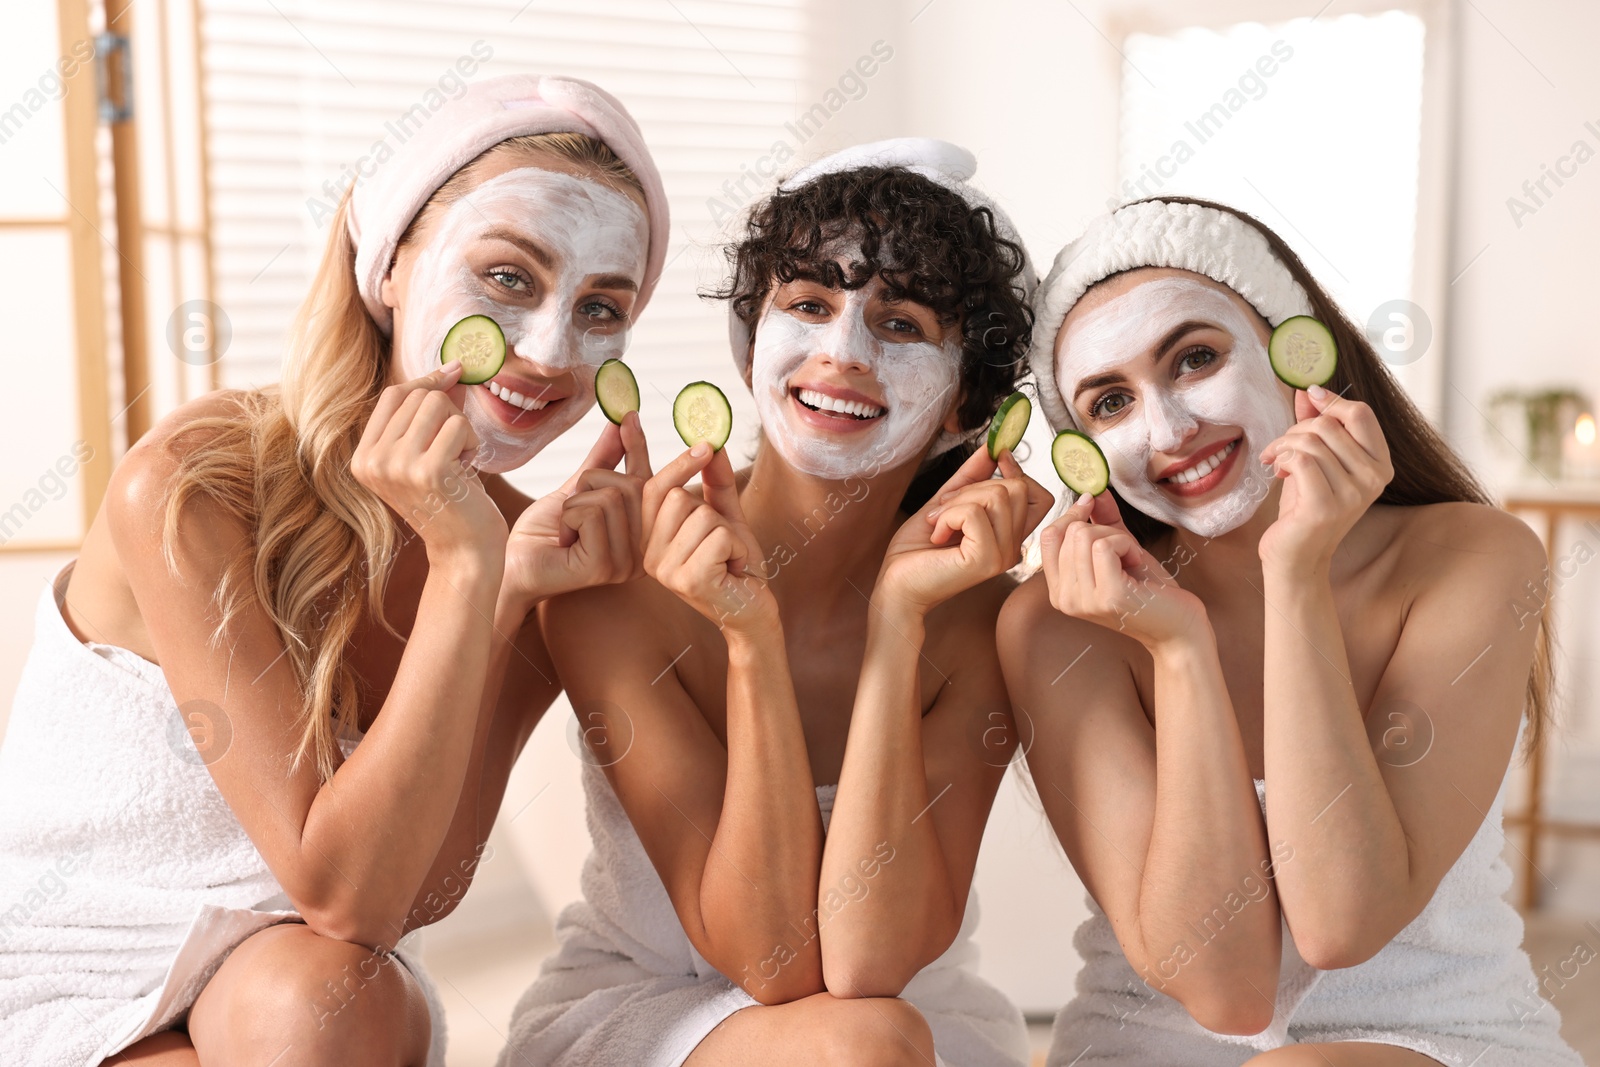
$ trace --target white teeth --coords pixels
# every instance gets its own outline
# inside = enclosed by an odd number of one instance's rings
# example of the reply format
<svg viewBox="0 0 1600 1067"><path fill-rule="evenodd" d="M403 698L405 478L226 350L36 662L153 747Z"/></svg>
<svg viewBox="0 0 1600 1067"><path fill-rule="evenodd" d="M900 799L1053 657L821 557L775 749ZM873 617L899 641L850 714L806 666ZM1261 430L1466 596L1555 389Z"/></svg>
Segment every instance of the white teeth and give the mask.
<svg viewBox="0 0 1600 1067"><path fill-rule="evenodd" d="M529 398L518 392L506 388L492 380L487 383L489 389L493 394L506 402L530 411L539 410L551 401Z"/></svg>
<svg viewBox="0 0 1600 1067"><path fill-rule="evenodd" d="M1169 477L1167 480L1176 484L1184 484L1195 481L1209 474L1219 466L1235 448L1238 443L1237 439L1230 443L1223 449L1194 467L1187 469Z"/></svg>
<svg viewBox="0 0 1600 1067"><path fill-rule="evenodd" d="M815 390L801 389L796 391L798 399L808 407L847 414L860 418L872 418L882 414L887 409L862 402L848 401L835 398Z"/></svg>

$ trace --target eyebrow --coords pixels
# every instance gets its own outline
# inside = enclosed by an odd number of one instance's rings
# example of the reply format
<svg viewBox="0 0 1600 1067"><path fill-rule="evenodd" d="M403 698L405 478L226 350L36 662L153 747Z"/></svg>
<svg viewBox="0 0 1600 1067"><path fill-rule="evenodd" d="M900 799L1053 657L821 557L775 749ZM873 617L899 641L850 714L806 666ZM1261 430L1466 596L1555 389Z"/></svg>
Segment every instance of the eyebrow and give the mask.
<svg viewBox="0 0 1600 1067"><path fill-rule="evenodd" d="M1199 329L1213 329L1217 328L1214 324L1199 320L1188 320L1171 329L1158 343L1152 353L1152 362L1158 362L1187 334ZM1077 383L1073 396L1074 400L1085 391L1116 383L1122 380L1123 376L1119 371L1113 371L1083 379Z"/></svg>
<svg viewBox="0 0 1600 1067"><path fill-rule="evenodd" d="M625 275L615 273L600 275L591 282L592 288L621 290L632 292L637 292L639 287L635 280Z"/></svg>
<svg viewBox="0 0 1600 1067"><path fill-rule="evenodd" d="M548 271L556 270L554 258L546 249L513 231L500 228L488 230L482 235L484 239L498 239L514 245L526 253L543 268ZM609 273L598 276L591 284L595 288L637 292L639 287L637 282L623 274Z"/></svg>
<svg viewBox="0 0 1600 1067"><path fill-rule="evenodd" d="M554 270L554 259L547 250L517 233L503 228L495 228L487 231L482 235L484 239L498 239L514 245L526 253L546 270Z"/></svg>

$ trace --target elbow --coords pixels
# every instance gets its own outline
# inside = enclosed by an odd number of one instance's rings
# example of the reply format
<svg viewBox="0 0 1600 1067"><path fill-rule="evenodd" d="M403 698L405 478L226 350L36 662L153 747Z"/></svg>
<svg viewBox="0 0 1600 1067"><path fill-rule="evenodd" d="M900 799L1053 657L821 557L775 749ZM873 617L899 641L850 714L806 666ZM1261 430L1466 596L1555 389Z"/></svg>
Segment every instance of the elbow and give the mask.
<svg viewBox="0 0 1600 1067"><path fill-rule="evenodd" d="M919 968L893 966L891 961L860 960L853 963L824 962L824 987L829 994L838 999L898 998Z"/></svg>
<svg viewBox="0 0 1600 1067"><path fill-rule="evenodd" d="M1296 936L1295 945L1302 959L1310 966L1320 971L1338 970L1356 966L1366 962L1378 953L1385 942L1374 943L1370 937L1364 937L1359 930L1319 932L1302 937Z"/></svg>
<svg viewBox="0 0 1600 1067"><path fill-rule="evenodd" d="M774 1006L794 1002L825 991L820 960L814 950L797 952L786 946L754 964L734 962L751 959L749 952L732 955L718 952L714 944L696 945L696 949L721 973L763 1006Z"/></svg>
<svg viewBox="0 0 1600 1067"><path fill-rule="evenodd" d="M1201 999L1195 998L1184 1001L1184 1007L1196 1023L1212 1033L1229 1036L1252 1036L1260 1033L1270 1027L1274 1013L1274 1005L1252 991L1248 996L1239 996Z"/></svg>
<svg viewBox="0 0 1600 1067"><path fill-rule="evenodd" d="M920 971L943 953L954 940L960 925L959 912L951 922L929 922L929 936L921 944L887 943L878 939L857 944L831 945L824 940L822 956L822 971L826 990L835 998L897 998Z"/></svg>
<svg viewBox="0 0 1600 1067"><path fill-rule="evenodd" d="M309 929L320 936L366 947L378 951L387 951L393 948L406 931L404 912L379 906L349 894L332 894L304 897L290 894L292 902Z"/></svg>

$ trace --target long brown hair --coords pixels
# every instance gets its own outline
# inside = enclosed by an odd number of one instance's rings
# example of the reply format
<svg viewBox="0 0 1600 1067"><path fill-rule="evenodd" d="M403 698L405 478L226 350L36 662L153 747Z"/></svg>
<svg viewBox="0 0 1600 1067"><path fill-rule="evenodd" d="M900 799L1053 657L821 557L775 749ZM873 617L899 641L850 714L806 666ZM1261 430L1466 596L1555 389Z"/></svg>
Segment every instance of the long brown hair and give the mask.
<svg viewBox="0 0 1600 1067"><path fill-rule="evenodd" d="M1272 229L1246 212L1204 199L1170 195L1142 201L1195 205L1230 214L1256 229L1310 298L1314 316L1332 332L1339 356L1333 379L1325 387L1340 395L1363 402L1372 409L1390 447L1394 475L1376 502L1394 506L1415 506L1451 502L1469 502L1497 508L1496 502L1399 385L1360 327L1351 322L1290 246ZM1554 674L1551 624L1548 611L1541 616L1534 657L1526 687L1528 727L1524 750L1531 751L1551 721ZM1135 509L1112 489L1126 525L1140 543L1148 546L1169 534L1173 528Z"/></svg>
<svg viewBox="0 0 1600 1067"><path fill-rule="evenodd" d="M356 734L362 695L358 677L346 661L347 644L367 617L398 638L383 611L384 593L402 533L384 502L351 475L350 461L390 372L391 345L365 309L355 278L355 248L346 229L351 197L347 193L333 221L319 267L293 324L280 385L230 393L237 412L194 419L175 430L167 442L178 464L166 504L163 551L168 567L177 574L175 547L183 505L194 494L203 493L250 529L253 550L230 558L212 598L219 620L210 639L216 648L230 623L246 607L258 603L276 627L301 693L300 739L292 770L311 755L323 782L332 777L340 759L337 738ZM639 181L609 147L579 133L525 135L498 143L455 172L411 222L397 247L404 248L426 219L469 191L486 160L505 152L553 156L598 173L601 179L643 195Z"/></svg>

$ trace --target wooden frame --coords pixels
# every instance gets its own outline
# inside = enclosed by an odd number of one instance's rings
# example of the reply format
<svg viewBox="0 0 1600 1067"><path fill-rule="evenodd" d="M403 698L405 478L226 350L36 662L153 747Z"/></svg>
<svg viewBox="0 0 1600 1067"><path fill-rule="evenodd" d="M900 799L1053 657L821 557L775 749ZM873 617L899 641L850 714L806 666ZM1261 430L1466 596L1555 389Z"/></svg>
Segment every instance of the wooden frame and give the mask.
<svg viewBox="0 0 1600 1067"><path fill-rule="evenodd" d="M1509 828L1522 828L1524 832L1523 875L1520 907L1525 912L1533 910L1538 904L1538 858L1543 837L1550 836L1600 840L1600 823L1583 823L1545 818L1544 792L1546 752L1549 741L1548 730L1529 753L1527 778L1523 811L1503 816L1503 824ZM1539 531L1544 542L1550 567L1555 568L1559 530L1563 522L1572 519L1600 519L1600 483L1590 486L1558 486L1551 490L1523 490L1509 493L1503 506L1514 513L1535 513L1541 517L1543 529ZM1547 618L1553 610L1555 589L1553 583L1549 588L1543 608Z"/></svg>

